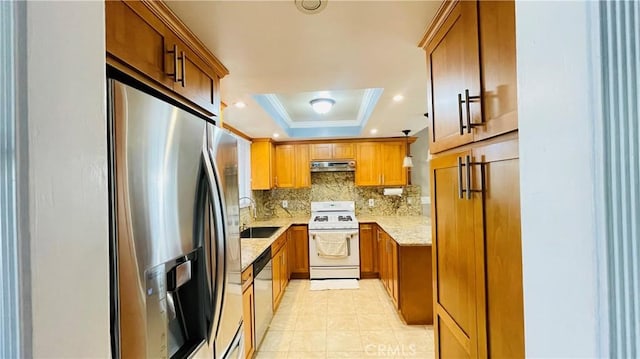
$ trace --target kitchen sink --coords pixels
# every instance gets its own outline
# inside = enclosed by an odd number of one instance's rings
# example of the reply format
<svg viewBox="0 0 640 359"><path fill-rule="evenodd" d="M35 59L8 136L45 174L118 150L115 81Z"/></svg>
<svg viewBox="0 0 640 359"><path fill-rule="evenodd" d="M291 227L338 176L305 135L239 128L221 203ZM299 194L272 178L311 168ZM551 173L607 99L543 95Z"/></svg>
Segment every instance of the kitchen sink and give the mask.
<svg viewBox="0 0 640 359"><path fill-rule="evenodd" d="M264 227L250 227L243 230L240 234L240 238L268 238L272 236L275 232L282 227L276 227L266 226Z"/></svg>

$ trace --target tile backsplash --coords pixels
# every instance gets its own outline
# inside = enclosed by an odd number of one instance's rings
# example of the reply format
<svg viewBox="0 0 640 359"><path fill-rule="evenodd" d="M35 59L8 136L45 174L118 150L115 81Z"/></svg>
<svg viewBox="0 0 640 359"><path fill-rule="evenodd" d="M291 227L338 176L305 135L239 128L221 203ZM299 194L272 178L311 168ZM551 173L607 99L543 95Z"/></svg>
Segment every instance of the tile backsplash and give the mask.
<svg viewBox="0 0 640 359"><path fill-rule="evenodd" d="M356 209L356 214L387 215L422 215L422 207L420 202L421 192L420 186L404 186L402 196L383 196L384 187L356 187L354 183L354 172L323 172L311 174L311 187L300 189L276 189L268 191L253 191L253 195L257 205L257 215L259 219L294 216L310 216L310 201L355 201ZM288 202L288 208L284 209L281 204L284 199ZM374 206L370 208L368 204L369 199L374 199Z"/></svg>

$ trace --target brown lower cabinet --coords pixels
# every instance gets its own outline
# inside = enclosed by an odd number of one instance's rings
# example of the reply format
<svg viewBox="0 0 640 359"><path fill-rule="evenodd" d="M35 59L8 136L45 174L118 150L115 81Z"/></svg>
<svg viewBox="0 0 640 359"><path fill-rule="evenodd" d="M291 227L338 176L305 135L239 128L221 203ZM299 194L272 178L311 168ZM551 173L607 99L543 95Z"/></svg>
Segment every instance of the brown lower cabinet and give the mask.
<svg viewBox="0 0 640 359"><path fill-rule="evenodd" d="M376 237L376 229L377 227L375 223L362 223L359 227L360 266L360 275L362 279L371 278L379 278L379 268L378 247Z"/></svg>
<svg viewBox="0 0 640 359"><path fill-rule="evenodd" d="M251 358L255 351L255 305L254 298L253 275L253 266L251 265L242 273L243 303L243 322L244 338L245 358Z"/></svg>
<svg viewBox="0 0 640 359"><path fill-rule="evenodd" d="M288 274L287 239L286 233L284 233L271 245L272 255L272 279L273 301L273 310L276 311L289 280Z"/></svg>
<svg viewBox="0 0 640 359"><path fill-rule="evenodd" d="M288 263L289 277L293 279L309 279L310 275L309 264L309 253L308 230L308 225L293 225L287 231L288 238L287 242L288 244L288 255L289 259Z"/></svg>
<svg viewBox="0 0 640 359"><path fill-rule="evenodd" d="M518 142L516 137L504 141L481 145L449 154L434 157L431 161L433 244L433 271L435 278L435 333L437 358L524 358L524 336L520 223L519 176Z"/></svg>
<svg viewBox="0 0 640 359"><path fill-rule="evenodd" d="M433 298L431 254L431 245L400 245L380 227L374 223L360 223L360 244L361 278L374 278L379 277L395 306L407 324L433 324Z"/></svg>

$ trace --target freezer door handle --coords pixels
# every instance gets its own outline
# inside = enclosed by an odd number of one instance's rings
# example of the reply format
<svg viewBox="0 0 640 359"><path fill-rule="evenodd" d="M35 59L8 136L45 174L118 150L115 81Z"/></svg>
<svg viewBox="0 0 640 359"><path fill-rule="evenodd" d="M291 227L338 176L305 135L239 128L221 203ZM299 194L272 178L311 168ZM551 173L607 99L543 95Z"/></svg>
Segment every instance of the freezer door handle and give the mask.
<svg viewBox="0 0 640 359"><path fill-rule="evenodd" d="M202 153L202 160L205 171L208 184L209 194L209 198L213 211L212 215L206 220L210 221L214 234L213 238L209 238L212 242L212 246L214 254L211 262L216 264L212 267L213 275L212 280L214 302L213 305L214 315L213 320L209 329L209 339L214 340L217 334L221 317L224 288L225 258L225 250L224 246L225 240L224 226L222 204L222 200L220 192L221 188L216 177L214 168L215 164L211 162L205 143Z"/></svg>
<svg viewBox="0 0 640 359"><path fill-rule="evenodd" d="M220 326L220 320L222 315L223 297L225 289L225 276L226 260L225 255L226 251L225 244L225 240L224 207L221 193L222 189L216 175L218 173L215 162L211 160L205 143L202 150L202 159L209 184L209 197L213 212L208 220L213 221L214 237L212 243L215 250L215 258L216 266L213 274L212 283L214 290L214 317L212 331L214 335L209 337L213 339L218 335L218 331Z"/></svg>

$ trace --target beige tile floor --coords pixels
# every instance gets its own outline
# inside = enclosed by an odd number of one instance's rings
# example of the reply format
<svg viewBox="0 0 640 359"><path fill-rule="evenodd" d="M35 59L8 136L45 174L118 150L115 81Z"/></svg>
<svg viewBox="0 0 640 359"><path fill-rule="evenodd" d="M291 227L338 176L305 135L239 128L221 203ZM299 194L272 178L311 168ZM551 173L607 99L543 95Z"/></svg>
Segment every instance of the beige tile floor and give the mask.
<svg viewBox="0 0 640 359"><path fill-rule="evenodd" d="M393 304L379 280L360 280L360 289L354 290L309 291L309 280L292 280L286 290L265 337L256 354L256 358L365 358L434 358L433 345L433 330L431 326L409 326L404 324L394 309Z"/></svg>

